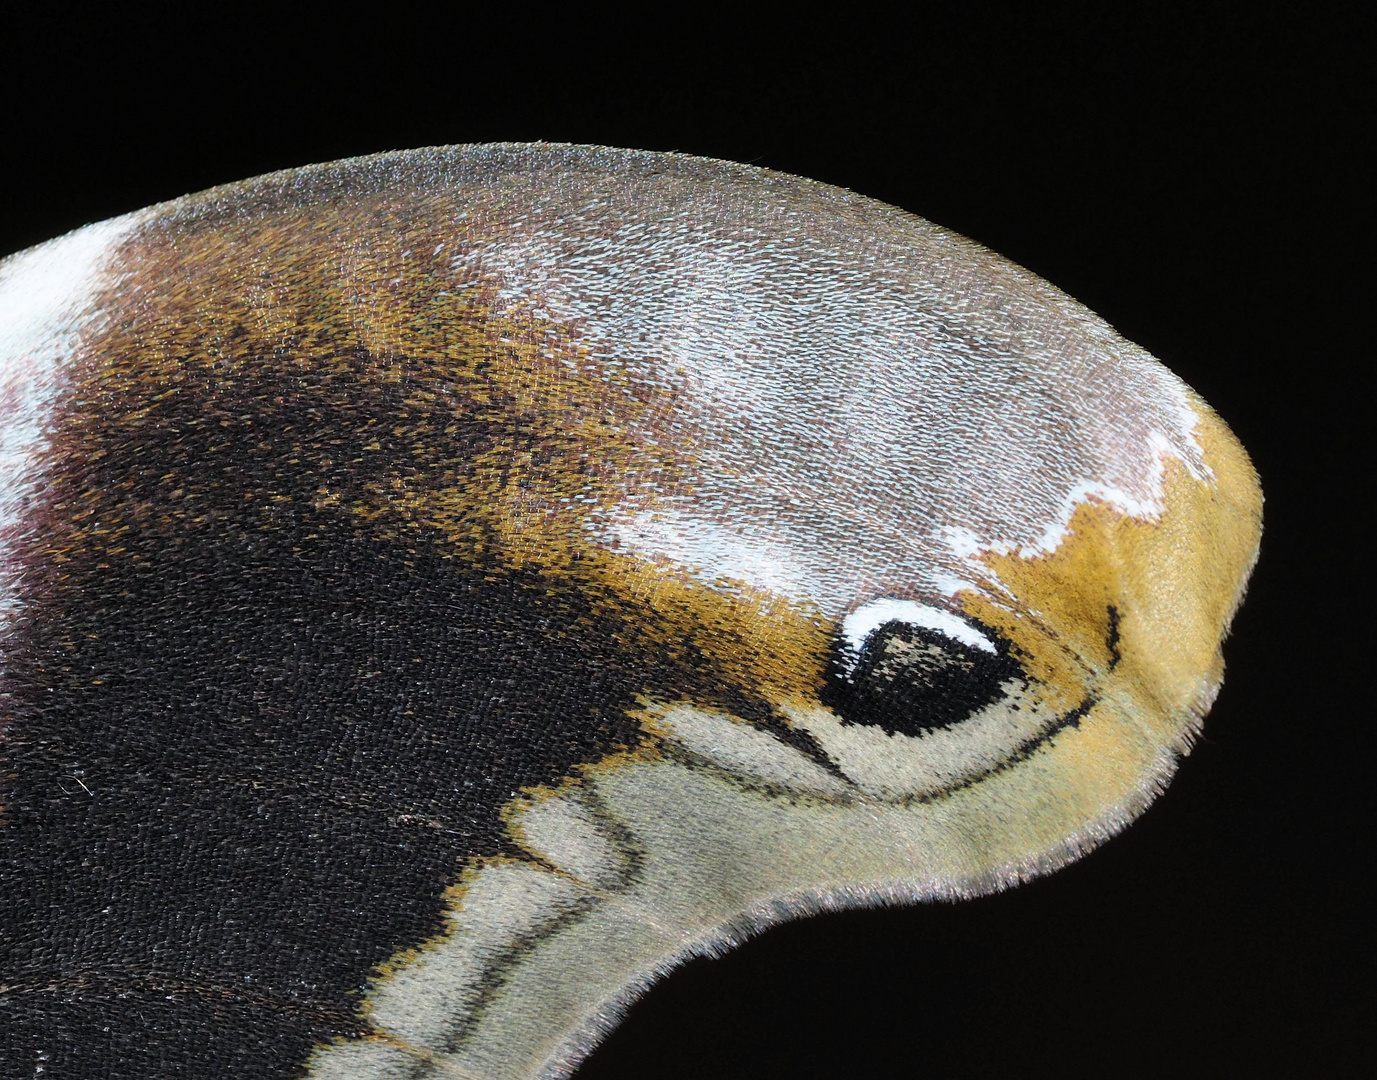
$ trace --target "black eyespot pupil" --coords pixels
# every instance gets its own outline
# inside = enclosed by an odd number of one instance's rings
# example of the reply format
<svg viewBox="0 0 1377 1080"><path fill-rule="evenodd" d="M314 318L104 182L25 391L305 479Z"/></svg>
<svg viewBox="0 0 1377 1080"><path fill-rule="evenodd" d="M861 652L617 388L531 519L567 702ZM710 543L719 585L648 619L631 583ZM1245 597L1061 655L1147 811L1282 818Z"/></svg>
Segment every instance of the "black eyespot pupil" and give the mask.
<svg viewBox="0 0 1377 1080"><path fill-rule="evenodd" d="M848 723L878 726L890 734L917 735L956 724L1005 695L1007 682L1022 676L1020 667L1003 649L994 653L959 642L938 631L895 621L877 628L867 638L857 657L848 657L838 648L822 700Z"/></svg>

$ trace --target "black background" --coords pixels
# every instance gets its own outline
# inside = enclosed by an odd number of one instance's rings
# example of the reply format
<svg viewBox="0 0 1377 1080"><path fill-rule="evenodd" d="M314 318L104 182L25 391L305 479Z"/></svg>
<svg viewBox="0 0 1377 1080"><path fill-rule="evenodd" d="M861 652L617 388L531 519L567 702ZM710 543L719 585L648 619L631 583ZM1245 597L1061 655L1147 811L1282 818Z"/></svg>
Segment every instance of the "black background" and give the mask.
<svg viewBox="0 0 1377 1080"><path fill-rule="evenodd" d="M1278 16L1200 7L1172 19L1115 5L1006 12L976 5L891 19L848 9L808 22L796 10L712 19L698 9L649 8L614 16L524 8L503 22L457 7L446 17L376 4L363 16L332 6L204 18L188 6L24 17L3 30L0 252L14 251L78 226L215 184L309 162L430 144L541 139L673 150L750 162L838 184L903 207L978 240L1056 283L1162 359L1213 404L1252 453L1268 497L1262 559L1227 648L1228 679L1204 735L1167 795L1123 836L1068 870L1010 893L969 903L835 915L780 927L723 960L693 962L661 984L579 1071L580 1080L640 1077L1362 1075L1373 1051L1371 890L1363 884L1371 837L1370 529L1359 522L1372 490L1363 452L1372 430L1357 372L1371 366L1372 338L1358 312L1373 294L1369 208L1359 200L1358 162L1371 141L1371 24L1341 13Z"/></svg>

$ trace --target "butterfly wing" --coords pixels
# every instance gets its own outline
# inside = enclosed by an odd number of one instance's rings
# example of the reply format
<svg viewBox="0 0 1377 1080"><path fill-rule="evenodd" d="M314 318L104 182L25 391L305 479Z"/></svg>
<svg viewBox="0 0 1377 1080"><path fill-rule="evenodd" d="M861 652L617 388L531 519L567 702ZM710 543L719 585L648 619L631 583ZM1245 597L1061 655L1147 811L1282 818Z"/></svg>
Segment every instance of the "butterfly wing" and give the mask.
<svg viewBox="0 0 1377 1080"><path fill-rule="evenodd" d="M1217 417L1153 359L1054 288L958 236L852 193L761 170L670 155L537 145L421 150L277 174L158 206L15 256L2 269L0 546L8 787L0 817L7 932L4 976L21 1072L46 1061L58 1075L527 1078L565 1073L660 972L786 917L834 906L979 894L1059 866L1125 825L1165 784L1219 686L1220 644L1256 553L1261 499L1247 457Z"/></svg>

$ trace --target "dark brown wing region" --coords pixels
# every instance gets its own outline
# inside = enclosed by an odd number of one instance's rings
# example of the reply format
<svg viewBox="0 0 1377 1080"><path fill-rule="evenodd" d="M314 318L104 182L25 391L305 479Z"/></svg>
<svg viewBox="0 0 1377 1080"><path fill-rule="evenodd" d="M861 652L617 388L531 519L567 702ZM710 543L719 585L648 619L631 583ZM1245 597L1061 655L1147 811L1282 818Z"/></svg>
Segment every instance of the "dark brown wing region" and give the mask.
<svg viewBox="0 0 1377 1080"><path fill-rule="evenodd" d="M632 467L674 479L674 452L628 441L635 414L656 406L643 387L608 381L583 360L567 328L494 317L481 275L462 281L451 268L465 234L443 180L390 191L387 176L354 173L346 183L326 175L261 191L250 212L231 194L153 219L123 246L100 329L84 338L53 421L46 487L24 555L26 603L7 662L2 859L7 1076L132 1077L292 1076L314 1045L363 1031L354 1011L375 967L440 930L443 893L469 858L506 850L498 810L523 787L548 783L641 737L627 712L645 692L720 702L745 716L769 711L695 659L691 642L656 641L613 591L599 596L568 546L544 544L540 560L522 559L511 532L577 530L572 504L595 505L607 474Z"/></svg>

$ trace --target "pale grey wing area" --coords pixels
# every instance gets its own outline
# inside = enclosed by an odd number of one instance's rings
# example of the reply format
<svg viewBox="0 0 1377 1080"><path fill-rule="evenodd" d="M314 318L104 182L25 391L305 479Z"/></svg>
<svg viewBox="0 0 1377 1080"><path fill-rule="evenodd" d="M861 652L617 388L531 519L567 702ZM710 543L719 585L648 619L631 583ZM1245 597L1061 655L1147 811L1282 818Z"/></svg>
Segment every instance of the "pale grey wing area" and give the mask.
<svg viewBox="0 0 1377 1080"><path fill-rule="evenodd" d="M1138 515L1158 507L1163 454L1203 469L1185 386L1159 363L1057 289L981 246L903 211L826 185L721 163L679 159L656 176L634 173L609 186L603 162L631 170L628 160L575 151L568 160L532 156L530 182L488 194L472 214L475 238L455 260L462 270L492 282L506 310L548 317L575 329L580 344L610 372L644 384L682 387L658 435L693 447L692 492L631 490L620 512L600 521L599 538L635 552L815 603L830 617L840 617L859 595L948 595L973 583L963 557L994 545L1049 551L1060 540L1074 506L1092 495Z"/></svg>

